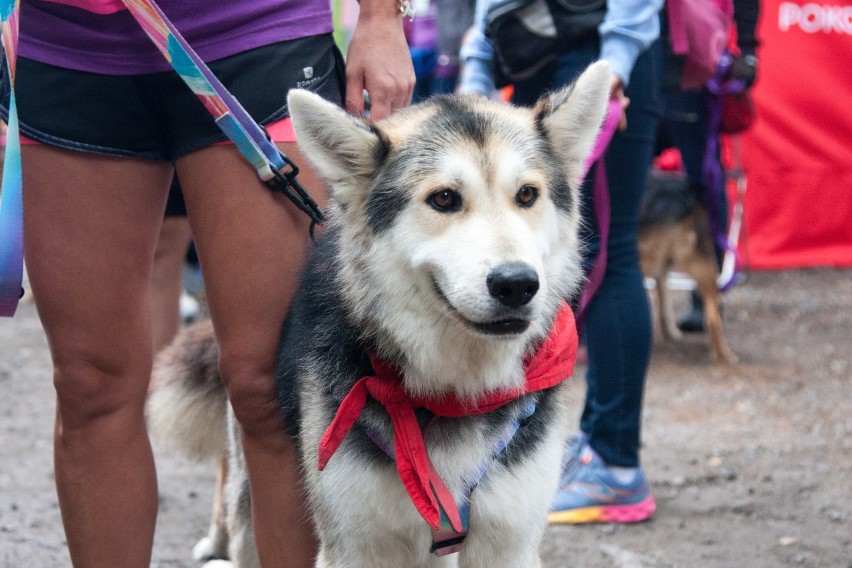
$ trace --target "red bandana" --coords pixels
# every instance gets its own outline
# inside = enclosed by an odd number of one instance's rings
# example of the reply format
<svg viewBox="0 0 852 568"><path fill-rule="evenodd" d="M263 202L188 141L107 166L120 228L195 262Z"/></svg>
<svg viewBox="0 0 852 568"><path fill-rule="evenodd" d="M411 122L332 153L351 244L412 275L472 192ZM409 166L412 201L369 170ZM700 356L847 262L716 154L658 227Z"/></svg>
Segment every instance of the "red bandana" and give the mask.
<svg viewBox="0 0 852 568"><path fill-rule="evenodd" d="M567 379L573 371L578 343L578 338L574 316L566 303L558 313L551 332L539 349L525 364L526 384L520 389L512 391L497 391L484 396L473 404L460 400L450 392L440 398L412 398L406 392L395 368L371 358L375 375L361 378L343 400L334 419L324 434L319 447L319 470L323 469L361 413L368 394L384 406L392 421L398 474L418 511L433 528L437 528L440 522L439 501L453 524L460 526L458 510L439 476L435 473L427 454L421 430L415 416L414 408L423 407L440 417L457 417L487 413L497 409L525 394L554 386Z"/></svg>

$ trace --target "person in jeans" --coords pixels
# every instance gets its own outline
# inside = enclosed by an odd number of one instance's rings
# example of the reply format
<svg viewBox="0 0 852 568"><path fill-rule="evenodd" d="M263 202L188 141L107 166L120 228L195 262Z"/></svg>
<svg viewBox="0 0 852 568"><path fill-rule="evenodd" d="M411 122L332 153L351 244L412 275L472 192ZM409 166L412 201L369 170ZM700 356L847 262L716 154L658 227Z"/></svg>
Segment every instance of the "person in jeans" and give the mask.
<svg viewBox="0 0 852 568"><path fill-rule="evenodd" d="M703 171L707 145L711 105L715 104L713 95L705 88L686 90L680 88L680 68L676 65L667 65L665 69L664 92L666 122L677 147L681 154L688 181L697 198L707 209L711 220L716 223L715 231L723 235L727 229L728 205L724 177L720 178L718 187L709 187ZM760 13L759 0L733 0L728 8L732 12L736 29L736 50L727 79L743 81L746 89L751 89L756 81L758 62L756 53L759 42L755 32ZM705 332L705 318L703 302L697 292L693 291L690 296L690 301L679 315L675 324L681 331L687 333ZM715 242L717 261L721 267L725 251L719 242ZM717 167L722 170L718 155L716 157Z"/></svg>

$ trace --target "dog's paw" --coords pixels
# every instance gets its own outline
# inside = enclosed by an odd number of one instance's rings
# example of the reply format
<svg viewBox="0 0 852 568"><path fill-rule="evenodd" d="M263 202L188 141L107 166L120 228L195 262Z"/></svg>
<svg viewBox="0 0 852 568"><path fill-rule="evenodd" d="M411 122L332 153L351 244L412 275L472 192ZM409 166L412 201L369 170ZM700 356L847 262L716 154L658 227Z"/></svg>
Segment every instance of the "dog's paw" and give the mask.
<svg viewBox="0 0 852 568"><path fill-rule="evenodd" d="M223 568L226 566L231 566L230 562L221 560L227 556L227 551L217 549L218 548L210 537L204 537L198 541L193 548L192 555L193 559L197 561L211 561L204 565L205 568L215 568L219 566ZM220 565L211 563L216 561L228 562L226 564Z"/></svg>
<svg viewBox="0 0 852 568"><path fill-rule="evenodd" d="M721 353L714 352L714 358L716 362L724 364L734 364L738 363L739 359L731 350L726 350Z"/></svg>
<svg viewBox="0 0 852 568"><path fill-rule="evenodd" d="M684 336L682 332L676 327L671 325L662 325L661 328L661 334L664 340L670 342L678 342L682 341Z"/></svg>

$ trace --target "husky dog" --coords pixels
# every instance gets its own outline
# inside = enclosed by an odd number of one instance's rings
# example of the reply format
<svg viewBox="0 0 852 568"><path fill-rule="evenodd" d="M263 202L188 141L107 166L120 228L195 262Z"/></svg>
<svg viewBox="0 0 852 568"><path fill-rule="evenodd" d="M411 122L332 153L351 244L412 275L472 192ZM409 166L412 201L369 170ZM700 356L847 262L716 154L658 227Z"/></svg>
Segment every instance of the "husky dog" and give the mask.
<svg viewBox="0 0 852 568"><path fill-rule="evenodd" d="M561 470L568 429L566 391L559 383L571 374L577 332L564 300L575 293L582 279L577 188L606 109L611 75L607 63L595 63L573 85L543 97L533 109L521 109L473 95L436 97L372 125L305 91L291 91L288 102L299 144L330 187L332 204L329 226L314 250L282 332L277 378L286 424L301 450L309 503L321 546L316 566L373 568L448 567L526 568L540 566L539 547ZM256 567L246 479L234 426L215 376L208 329L184 332L159 360L148 411L153 426L196 453L229 454L222 476L227 478L223 501L215 509L210 535L196 546L197 558L229 557L237 568ZM210 452L230 427L229 447ZM202 410L213 406L221 424L214 426Z"/></svg>

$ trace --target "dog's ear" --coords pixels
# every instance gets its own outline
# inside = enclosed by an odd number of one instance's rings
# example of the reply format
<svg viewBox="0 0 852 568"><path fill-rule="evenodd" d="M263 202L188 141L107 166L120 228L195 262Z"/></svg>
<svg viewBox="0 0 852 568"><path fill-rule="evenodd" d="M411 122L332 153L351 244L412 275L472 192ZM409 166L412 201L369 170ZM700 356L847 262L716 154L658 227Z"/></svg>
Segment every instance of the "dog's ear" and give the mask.
<svg viewBox="0 0 852 568"><path fill-rule="evenodd" d="M384 144L378 133L367 120L350 115L339 107L306 90L294 89L288 93L288 105L298 144L305 155L315 167L319 174L328 182L333 198L345 209L354 202L364 199L372 178L375 174Z"/></svg>
<svg viewBox="0 0 852 568"><path fill-rule="evenodd" d="M536 120L548 138L555 152L563 158L570 187L578 187L584 170L583 164L592 149L606 112L611 80L610 65L603 60L589 66L573 84L548 95L539 100L533 110Z"/></svg>

